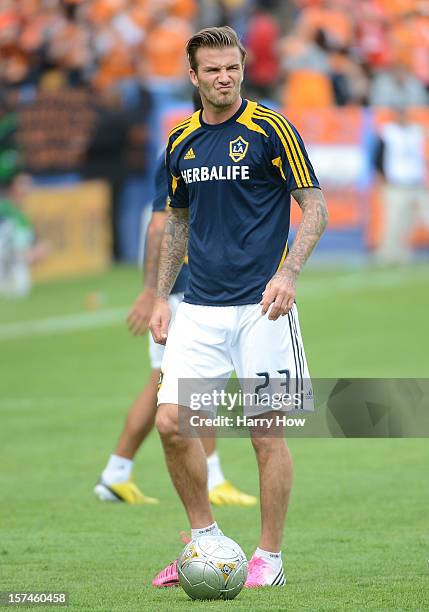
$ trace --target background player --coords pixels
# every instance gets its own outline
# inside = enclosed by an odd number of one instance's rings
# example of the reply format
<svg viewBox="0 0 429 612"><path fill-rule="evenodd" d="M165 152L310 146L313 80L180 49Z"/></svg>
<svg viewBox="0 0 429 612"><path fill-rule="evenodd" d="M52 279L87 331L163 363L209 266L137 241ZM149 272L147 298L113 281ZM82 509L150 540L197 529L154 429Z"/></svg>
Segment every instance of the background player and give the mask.
<svg viewBox="0 0 429 612"><path fill-rule="evenodd" d="M122 432L114 452L110 457L94 491L97 497L103 501L119 501L135 504L151 504L158 503L157 499L145 495L132 480L132 471L135 454L153 427L157 401L157 393L164 347L155 343L150 335L149 342L150 361L152 370L149 381L130 409ZM136 335L144 334L147 330L155 298L160 245L165 228L167 197L167 182L164 155L158 161L156 176L156 195L152 204L153 213L147 230L144 269L144 288L130 312L127 321L130 332ZM212 504L251 506L257 504L257 498L240 491L225 479L216 448L216 437L204 437L202 441L207 458L209 496ZM187 265L183 265L169 297L169 302L173 315L183 297L188 275Z"/></svg>
<svg viewBox="0 0 429 612"><path fill-rule="evenodd" d="M158 397L159 406L156 419L171 477L188 515L193 536L219 533L207 497L207 472L203 449L199 438L180 436L178 387L182 379L226 379L235 368L239 380L248 380L265 373L267 379L275 379L286 368L292 380L301 385L309 376L299 327L295 298L297 277L327 225L327 209L302 141L293 126L280 114L240 97L246 53L232 28L224 27L204 29L190 39L187 46L191 81L199 90L204 108L171 131L167 147L167 167L170 174L170 211L161 249L157 297L150 324L155 341L167 344L162 366L164 377ZM292 462L284 438L270 436L270 431L252 430L251 435L259 467L262 529L259 545L249 563L248 587L285 585L281 554L283 529L292 482ZM187 249L189 253L190 275L185 295L170 329L169 294ZM291 193L304 213L293 246L286 258ZM174 561L154 581L154 585L174 584L178 566Z"/></svg>

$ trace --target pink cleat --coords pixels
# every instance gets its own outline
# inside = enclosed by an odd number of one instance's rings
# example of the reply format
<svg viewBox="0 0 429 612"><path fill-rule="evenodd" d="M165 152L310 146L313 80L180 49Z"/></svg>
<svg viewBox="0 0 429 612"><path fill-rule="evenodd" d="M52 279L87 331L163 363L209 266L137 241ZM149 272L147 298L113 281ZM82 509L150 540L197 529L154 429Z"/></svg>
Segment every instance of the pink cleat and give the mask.
<svg viewBox="0 0 429 612"><path fill-rule="evenodd" d="M178 572L177 567L177 560L174 560L163 570L156 576L152 582L152 585L156 587L167 587L178 586L179 582ZM185 544L187 544L192 540L185 531L180 531L180 537L181 541Z"/></svg>
<svg viewBox="0 0 429 612"><path fill-rule="evenodd" d="M177 560L174 560L163 570L158 574L152 582L152 585L156 587L170 587L179 585L179 580L177 568Z"/></svg>
<svg viewBox="0 0 429 612"><path fill-rule="evenodd" d="M245 587L252 588L270 586L283 586L287 583L284 574L283 567L276 571L272 567L265 559L253 555L248 565L248 574Z"/></svg>

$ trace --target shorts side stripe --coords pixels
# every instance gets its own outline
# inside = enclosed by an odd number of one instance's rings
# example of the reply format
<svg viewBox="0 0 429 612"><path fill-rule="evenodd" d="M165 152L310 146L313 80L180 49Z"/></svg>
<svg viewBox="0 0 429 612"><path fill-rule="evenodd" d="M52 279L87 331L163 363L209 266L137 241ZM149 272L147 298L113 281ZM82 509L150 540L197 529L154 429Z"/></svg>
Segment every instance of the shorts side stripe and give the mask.
<svg viewBox="0 0 429 612"><path fill-rule="evenodd" d="M298 389L298 369L297 356L295 346L295 340L293 331L292 327L291 316L291 311L289 311L287 315L289 324L290 334L293 352L295 365L296 383L296 389Z"/></svg>
<svg viewBox="0 0 429 612"><path fill-rule="evenodd" d="M303 393L304 395L304 382L303 378L304 372L304 361L303 348L301 340L300 340L297 328L296 321L293 311L291 311L292 318L292 322L295 334L295 338L297 349L299 362L300 366L301 382L301 408L305 407L303 403L304 398Z"/></svg>

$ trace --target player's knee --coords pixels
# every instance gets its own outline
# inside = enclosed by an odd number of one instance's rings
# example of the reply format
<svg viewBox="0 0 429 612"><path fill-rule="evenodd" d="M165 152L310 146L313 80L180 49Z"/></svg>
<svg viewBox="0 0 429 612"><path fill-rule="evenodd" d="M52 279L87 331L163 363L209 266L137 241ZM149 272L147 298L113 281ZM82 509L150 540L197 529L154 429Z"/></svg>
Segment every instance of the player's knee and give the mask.
<svg viewBox="0 0 429 612"><path fill-rule="evenodd" d="M161 405L158 410L155 421L156 428L161 436L166 438L171 437L177 435L178 429L177 414L173 409L168 409L168 405Z"/></svg>
<svg viewBox="0 0 429 612"><path fill-rule="evenodd" d="M252 436L251 441L252 439L252 444L254 449L257 454L268 452L269 452L269 439L264 437L258 436Z"/></svg>
<svg viewBox="0 0 429 612"><path fill-rule="evenodd" d="M279 450L279 447L284 447L285 443L283 439L279 438L275 438L272 436L252 436L252 444L254 449L256 453L259 458L270 457L271 455Z"/></svg>

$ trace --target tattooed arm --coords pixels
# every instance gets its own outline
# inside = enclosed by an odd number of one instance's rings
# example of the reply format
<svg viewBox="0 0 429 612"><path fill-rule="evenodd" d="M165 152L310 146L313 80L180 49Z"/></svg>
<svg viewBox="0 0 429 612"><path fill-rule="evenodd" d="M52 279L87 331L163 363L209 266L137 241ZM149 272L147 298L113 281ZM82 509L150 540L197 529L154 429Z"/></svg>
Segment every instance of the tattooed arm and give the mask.
<svg viewBox="0 0 429 612"><path fill-rule="evenodd" d="M143 334L147 331L153 308L156 293L160 248L164 232L167 215L165 211L154 211L146 231L146 239L144 265L143 291L139 295L135 301L132 308L129 313L127 319L128 328L133 335L139 335Z"/></svg>
<svg viewBox="0 0 429 612"><path fill-rule="evenodd" d="M156 291L157 286L158 270L160 253L160 249L164 234L167 216L166 211L155 211L153 213L147 229L146 238L146 245L144 263L144 288Z"/></svg>
<svg viewBox="0 0 429 612"><path fill-rule="evenodd" d="M159 264L157 297L166 300L168 299L170 292L181 268L187 249L189 229L188 208L169 208L166 225L161 245Z"/></svg>
<svg viewBox="0 0 429 612"><path fill-rule="evenodd" d="M296 292L296 281L301 270L320 238L327 225L328 217L327 207L322 192L315 188L295 189L292 194L303 212L302 218L292 247L283 264L267 285L262 301L262 314L266 314L271 304L273 304L269 316L270 321L288 313L294 303Z"/></svg>
<svg viewBox="0 0 429 612"><path fill-rule="evenodd" d="M159 262L158 277L157 296L150 323L150 328L155 342L165 345L171 315L167 300L182 265L187 249L188 237L189 231L188 208L169 208L164 234L161 245Z"/></svg>

